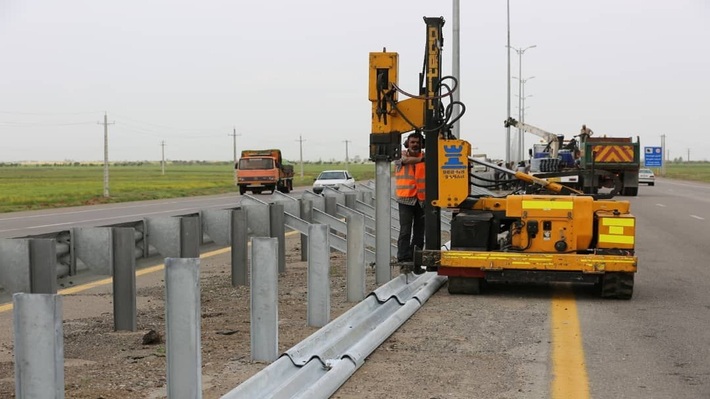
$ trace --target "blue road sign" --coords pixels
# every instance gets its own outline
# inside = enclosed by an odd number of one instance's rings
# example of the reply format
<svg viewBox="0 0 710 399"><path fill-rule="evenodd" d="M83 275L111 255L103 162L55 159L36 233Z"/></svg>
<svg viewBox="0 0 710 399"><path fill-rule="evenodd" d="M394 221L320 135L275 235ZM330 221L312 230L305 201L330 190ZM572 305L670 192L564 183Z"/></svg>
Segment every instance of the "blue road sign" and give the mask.
<svg viewBox="0 0 710 399"><path fill-rule="evenodd" d="M644 165L647 167L662 167L663 157L662 147L644 147L645 152L644 157Z"/></svg>

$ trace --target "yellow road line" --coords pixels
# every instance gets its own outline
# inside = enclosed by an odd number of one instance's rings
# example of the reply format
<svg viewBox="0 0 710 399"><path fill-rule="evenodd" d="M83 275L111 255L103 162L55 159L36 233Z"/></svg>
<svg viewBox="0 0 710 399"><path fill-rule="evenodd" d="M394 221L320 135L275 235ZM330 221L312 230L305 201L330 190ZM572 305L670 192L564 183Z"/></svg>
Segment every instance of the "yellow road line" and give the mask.
<svg viewBox="0 0 710 399"><path fill-rule="evenodd" d="M67 295L74 294L89 290L96 287L112 284L113 279L110 277L77 286L59 290L57 293L61 295ZM164 269L164 264L160 263L136 271L136 277L146 275L155 272L160 271ZM200 255L200 258L206 258L226 253L231 251L231 246L217 250L208 252ZM13 303L7 303L0 305L0 313L2 313L13 309Z"/></svg>
<svg viewBox="0 0 710 399"><path fill-rule="evenodd" d="M582 342L582 338L575 298L570 287L561 289L555 293L551 306L552 347L553 369L553 376L551 390L551 399L586 399L590 398L588 376L586 370L585 357Z"/></svg>

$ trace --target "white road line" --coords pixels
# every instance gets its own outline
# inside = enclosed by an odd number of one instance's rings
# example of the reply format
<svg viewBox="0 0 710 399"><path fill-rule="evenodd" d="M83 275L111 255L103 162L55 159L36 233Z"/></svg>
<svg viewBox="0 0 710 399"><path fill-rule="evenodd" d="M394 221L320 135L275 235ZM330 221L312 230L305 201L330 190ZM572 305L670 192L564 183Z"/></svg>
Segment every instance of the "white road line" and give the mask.
<svg viewBox="0 0 710 399"><path fill-rule="evenodd" d="M690 215L690 217L700 220L706 220L702 217L694 215Z"/></svg>
<svg viewBox="0 0 710 399"><path fill-rule="evenodd" d="M665 206L667 205L658 203L654 205L661 207L667 207Z"/></svg>

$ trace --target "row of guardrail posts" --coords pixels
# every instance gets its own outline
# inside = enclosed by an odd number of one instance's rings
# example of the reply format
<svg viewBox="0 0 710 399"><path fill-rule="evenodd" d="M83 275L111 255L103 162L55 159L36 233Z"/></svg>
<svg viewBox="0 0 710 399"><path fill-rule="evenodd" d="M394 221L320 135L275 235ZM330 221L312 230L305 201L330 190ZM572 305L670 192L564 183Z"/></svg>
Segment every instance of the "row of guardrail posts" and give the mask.
<svg viewBox="0 0 710 399"><path fill-rule="evenodd" d="M233 286L251 285L251 351L253 360L271 362L278 358L278 275L285 272L285 227L301 232L301 258L307 260L307 324L320 328L330 322L330 250L335 249L347 253L346 279L347 301L359 302L366 296L366 235L366 216L355 209L371 204L358 201L354 193L331 192L326 188L324 197L306 192L300 201L285 195L273 195L274 203L268 204L250 196L243 197L241 207L209 216L226 224L231 248L231 278ZM13 286L26 287L28 292L13 294L14 320L16 397L20 399L44 397L64 398L62 297L56 294L56 245L53 239L29 239L26 243L21 240L0 240L0 253L24 251L27 256L14 258L28 259L27 264L3 270L16 270L27 265L29 273L19 273L23 281L12 281ZM170 398L201 398L201 370L199 256L202 229L197 216L148 220L146 230L167 229L177 232L175 242L168 242L165 234L157 234L152 244L164 251L179 256L165 258L167 390ZM71 257L78 257L99 273L113 276L114 330L136 331L136 258L148 252L147 247L136 249L136 229L127 227L78 228L73 233ZM249 267L248 245L251 235L251 267ZM4 282L13 276L2 275ZM367 202L373 203L371 191ZM390 267L388 258L385 265L388 272ZM345 223L337 215L344 215ZM214 241L225 241L224 236Z"/></svg>

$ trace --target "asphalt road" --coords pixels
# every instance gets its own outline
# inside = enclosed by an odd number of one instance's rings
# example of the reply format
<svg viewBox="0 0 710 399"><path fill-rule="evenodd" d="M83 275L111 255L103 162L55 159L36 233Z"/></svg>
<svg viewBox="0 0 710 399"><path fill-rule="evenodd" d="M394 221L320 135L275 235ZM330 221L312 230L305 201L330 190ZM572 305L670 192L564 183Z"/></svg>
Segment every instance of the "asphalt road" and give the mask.
<svg viewBox="0 0 710 399"><path fill-rule="evenodd" d="M637 254L639 258L639 270L636 276L634 298L629 301L606 301L587 296L578 296L577 304L581 326L592 398L710 398L710 185L706 184L657 179L655 187L641 186L638 197L631 199L633 213L637 218Z"/></svg>

